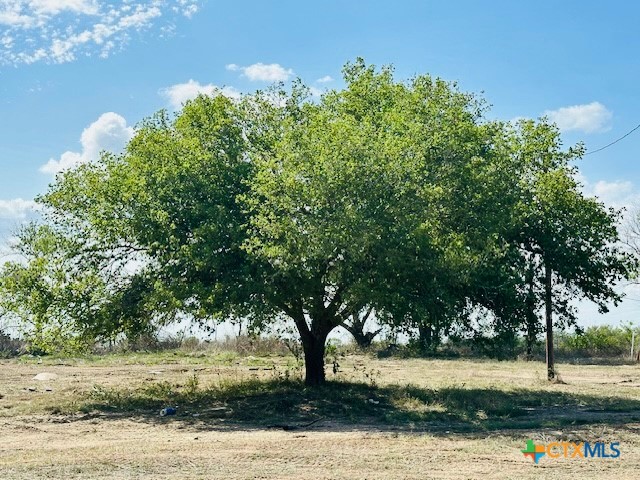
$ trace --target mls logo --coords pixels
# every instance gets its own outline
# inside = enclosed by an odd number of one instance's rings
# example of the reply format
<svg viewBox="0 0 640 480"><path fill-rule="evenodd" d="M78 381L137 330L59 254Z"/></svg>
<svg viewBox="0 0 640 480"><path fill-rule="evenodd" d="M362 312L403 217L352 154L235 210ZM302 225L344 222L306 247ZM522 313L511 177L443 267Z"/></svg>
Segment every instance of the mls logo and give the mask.
<svg viewBox="0 0 640 480"><path fill-rule="evenodd" d="M546 454L546 449L544 445L535 445L531 439L527 441L527 445L525 449L521 451L525 457L531 457L533 461L537 464L542 457Z"/></svg>

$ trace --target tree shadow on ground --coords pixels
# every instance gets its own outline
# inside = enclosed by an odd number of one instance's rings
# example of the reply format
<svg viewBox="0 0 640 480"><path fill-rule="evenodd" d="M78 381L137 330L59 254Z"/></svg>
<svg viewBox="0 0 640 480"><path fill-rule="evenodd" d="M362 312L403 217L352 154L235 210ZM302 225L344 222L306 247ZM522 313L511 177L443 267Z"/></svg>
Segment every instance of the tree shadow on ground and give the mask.
<svg viewBox="0 0 640 480"><path fill-rule="evenodd" d="M559 428L570 426L580 428L590 425L614 425L619 427L640 421L640 400L617 397L604 397L543 390L516 389L507 391L491 388L451 388L434 389L394 385L384 386L347 382L328 382L325 386L309 388L297 381L274 379L223 383L215 387L201 388L195 383L179 386L165 382L153 383L137 389L112 389L96 387L79 403L81 414L67 417L64 421L94 418L109 419L129 418L145 422L179 422L188 428L212 430L246 429L319 430L338 430L421 431L474 434L500 430ZM177 415L164 417L158 414L166 406L177 406Z"/></svg>

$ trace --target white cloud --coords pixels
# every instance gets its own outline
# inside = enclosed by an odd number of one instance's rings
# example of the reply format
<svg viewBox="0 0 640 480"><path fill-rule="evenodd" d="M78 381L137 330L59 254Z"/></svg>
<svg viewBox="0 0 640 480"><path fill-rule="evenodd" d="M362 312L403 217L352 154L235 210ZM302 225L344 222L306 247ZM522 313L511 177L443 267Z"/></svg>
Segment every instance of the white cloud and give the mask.
<svg viewBox="0 0 640 480"><path fill-rule="evenodd" d="M26 219L28 215L37 209L37 204L32 200L25 200L21 198L6 200L0 200L0 219L7 220L21 220Z"/></svg>
<svg viewBox="0 0 640 480"><path fill-rule="evenodd" d="M63 153L58 160L52 158L45 164L41 166L40 171L49 174L54 174L97 159L102 151L120 152L132 137L134 132L132 127L128 126L125 119L121 116L112 112L108 112L103 114L83 131L80 140L82 147L81 152L68 151Z"/></svg>
<svg viewBox="0 0 640 480"><path fill-rule="evenodd" d="M611 129L612 112L607 109L604 105L598 102L591 103L560 108L556 110L549 110L544 113L550 120L556 123L561 131L581 131L585 133L593 133L602 132Z"/></svg>
<svg viewBox="0 0 640 480"><path fill-rule="evenodd" d="M190 19L194 14L198 12L199 8L198 4L192 0L178 0L178 6L174 7L174 11L178 12Z"/></svg>
<svg viewBox="0 0 640 480"><path fill-rule="evenodd" d="M172 27L172 17L178 15L192 17L198 10L198 0L136 0L121 2L110 2L106 0L0 0L0 26L4 26L3 40L0 44L0 63L11 64L29 64L41 61L53 63L61 63L73 61L81 55L107 57L113 51L124 47L134 33L150 29L164 17L160 30Z"/></svg>
<svg viewBox="0 0 640 480"><path fill-rule="evenodd" d="M171 86L160 90L160 94L167 99L172 108L178 109L187 101L195 98L200 94L211 95L222 94L231 98L238 98L242 95L238 90L232 87L221 87L211 84L204 85L190 78L189 82L177 84Z"/></svg>
<svg viewBox="0 0 640 480"><path fill-rule="evenodd" d="M327 75L326 75L316 80L317 83L326 83L333 82L334 80L331 76Z"/></svg>
<svg viewBox="0 0 640 480"><path fill-rule="evenodd" d="M324 91L318 88L311 86L313 87L309 87L309 90L312 96L316 97L320 97L324 92Z"/></svg>
<svg viewBox="0 0 640 480"><path fill-rule="evenodd" d="M593 194L601 199L607 204L614 205L623 203L630 198L628 197L633 194L634 188L633 183L629 181L615 181L611 182L603 181L598 181L593 188Z"/></svg>
<svg viewBox="0 0 640 480"><path fill-rule="evenodd" d="M241 71L243 76L247 77L251 81L275 82L288 80L294 73L292 69L286 69L277 63L271 64L256 63L248 66L243 67L236 64L229 64L226 66L227 70L234 71Z"/></svg>
<svg viewBox="0 0 640 480"><path fill-rule="evenodd" d="M575 178L582 186L583 193L587 196L596 197L608 207L612 207L618 210L624 209L623 215L624 221L628 220L629 216L634 214L640 206L640 193L632 182L623 180L608 181L602 180L592 183L581 173L577 172Z"/></svg>
<svg viewBox="0 0 640 480"><path fill-rule="evenodd" d="M28 15L21 14L19 9L15 8L15 6L9 5L5 6L3 5L4 10L0 10L0 25L10 26L11 27L28 27L32 26L36 19Z"/></svg>
<svg viewBox="0 0 640 480"><path fill-rule="evenodd" d="M607 206L612 207L618 210L623 209L623 223L629 221L630 217L638 213L640 206L640 193L632 182L628 181L619 180L617 181L597 181L591 188L591 194L595 196Z"/></svg>
<svg viewBox="0 0 640 480"><path fill-rule="evenodd" d="M11 229L6 231L0 230L0 266L6 262L23 262L24 258L17 251L15 247L19 244L19 238L11 233ZM5 331L7 325L5 323Z"/></svg>
<svg viewBox="0 0 640 480"><path fill-rule="evenodd" d="M521 122L521 121L525 121L532 120L532 118L523 116L516 116L509 120L509 124L510 123L515 126Z"/></svg>
<svg viewBox="0 0 640 480"><path fill-rule="evenodd" d="M29 0L29 5L35 14L39 15L50 14L57 14L65 10L90 15L94 15L98 13L99 9L99 5L95 1L79 0Z"/></svg>

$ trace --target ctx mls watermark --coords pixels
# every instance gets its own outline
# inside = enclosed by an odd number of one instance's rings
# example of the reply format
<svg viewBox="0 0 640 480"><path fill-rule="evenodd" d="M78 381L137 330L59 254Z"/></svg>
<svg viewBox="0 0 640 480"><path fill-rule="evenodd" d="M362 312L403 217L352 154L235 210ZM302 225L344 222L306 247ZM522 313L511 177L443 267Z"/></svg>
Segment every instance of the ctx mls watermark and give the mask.
<svg viewBox="0 0 640 480"><path fill-rule="evenodd" d="M604 442L600 441L594 442L551 442L544 444L536 444L533 440L529 439L524 450L521 450L525 457L530 457L537 465L544 456L550 459L566 458L575 459L610 458L619 458L621 455L620 442Z"/></svg>

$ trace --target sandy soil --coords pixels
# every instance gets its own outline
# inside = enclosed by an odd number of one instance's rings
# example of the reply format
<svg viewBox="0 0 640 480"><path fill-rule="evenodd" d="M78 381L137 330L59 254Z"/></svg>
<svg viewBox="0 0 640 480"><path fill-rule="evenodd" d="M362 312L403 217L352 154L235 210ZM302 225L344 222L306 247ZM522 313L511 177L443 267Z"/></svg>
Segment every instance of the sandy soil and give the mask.
<svg viewBox="0 0 640 480"><path fill-rule="evenodd" d="M93 364L42 365L3 361L0 368L0 479L392 479L475 479L479 478L512 479L627 479L636 478L640 467L640 424L627 413L616 422L599 423L597 419L590 423L559 430L539 429L460 433L444 431L413 431L407 424L384 428L368 425L338 425L328 421L290 432L205 421L184 421L177 417L140 417L101 413L77 414L46 413L58 402L71 402L94 385L133 385L160 377L178 381L196 370L204 382L223 376L270 375L269 371L254 371L242 366L201 365L181 362L153 365ZM640 396L640 368L632 366L610 367L562 367L567 385L547 386L539 382L544 366L510 362L390 361L374 361L381 382L410 382L442 386L456 384L511 386L568 390L604 395L615 393L629 399ZM568 439L620 441L620 459L543 459L538 466L520 453L528 438L543 442ZM43 381L33 380L34 375L43 372L56 374L56 378Z"/></svg>

